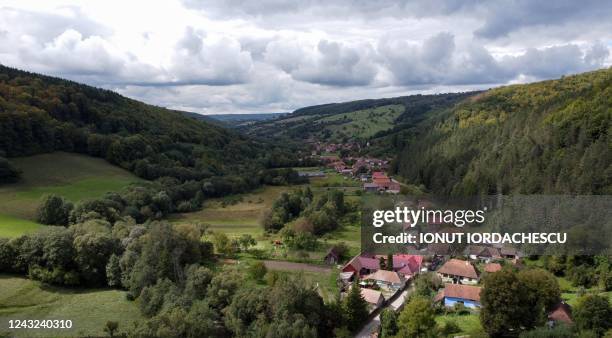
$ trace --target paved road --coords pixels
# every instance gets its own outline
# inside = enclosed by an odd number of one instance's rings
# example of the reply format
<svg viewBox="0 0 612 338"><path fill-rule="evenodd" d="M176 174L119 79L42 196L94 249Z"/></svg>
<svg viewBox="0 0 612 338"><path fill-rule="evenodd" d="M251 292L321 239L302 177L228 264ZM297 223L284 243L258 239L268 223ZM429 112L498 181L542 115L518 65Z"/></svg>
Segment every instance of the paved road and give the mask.
<svg viewBox="0 0 612 338"><path fill-rule="evenodd" d="M377 330L380 325L380 314L384 308L390 307L394 310L397 311L403 307L406 297L413 291L413 287L409 286L406 290L402 291L400 295L392 299L392 301L385 306L377 310L377 314L357 333L356 338L369 338L371 333Z"/></svg>
<svg viewBox="0 0 612 338"><path fill-rule="evenodd" d="M329 273L332 271L331 267L320 266L312 264L298 263L283 261L267 260L263 260L264 263L267 269L272 270L278 270L303 271L319 273Z"/></svg>

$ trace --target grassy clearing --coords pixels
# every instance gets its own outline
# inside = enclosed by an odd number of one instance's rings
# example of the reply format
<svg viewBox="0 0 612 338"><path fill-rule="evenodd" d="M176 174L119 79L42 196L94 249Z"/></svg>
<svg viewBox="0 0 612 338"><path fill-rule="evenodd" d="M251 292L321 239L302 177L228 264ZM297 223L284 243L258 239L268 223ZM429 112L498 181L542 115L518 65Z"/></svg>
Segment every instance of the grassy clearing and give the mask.
<svg viewBox="0 0 612 338"><path fill-rule="evenodd" d="M49 154L44 154L27 157L10 159L16 166L23 171L22 179L18 183L0 186L0 236L6 236L13 237L34 229L38 226L33 222L40 199L46 194L58 194L74 202L89 198L98 198L107 192L119 190L132 183L140 180L136 177L123 169L111 165L102 159L95 158L77 154L58 152Z"/></svg>
<svg viewBox="0 0 612 338"><path fill-rule="evenodd" d="M12 216L4 215L0 214L0 237L6 237L11 238L20 236L20 235L33 232L39 229L42 225L29 220L20 219Z"/></svg>
<svg viewBox="0 0 612 338"><path fill-rule="evenodd" d="M469 335L473 335L484 332L480 322L479 313L472 313L470 314L462 315L452 314L442 315L436 316L436 321L439 326L443 326L446 322L450 321L454 321L460 328L461 332L453 334L453 336Z"/></svg>
<svg viewBox="0 0 612 338"><path fill-rule="evenodd" d="M251 193L234 196L230 198L220 198L207 200L204 204L202 210L196 212L171 215L170 220L175 223L193 223L197 222L209 225L211 230L223 232L231 236L238 236L245 233L253 235L256 239L260 240L263 235L263 230L259 224L259 220L263 212L271 208L273 203L282 193L297 187L267 186Z"/></svg>
<svg viewBox="0 0 612 338"><path fill-rule="evenodd" d="M325 177L319 177L311 178L311 185L313 188L334 187L361 187L362 183L361 182L347 177L338 173L331 171L327 171Z"/></svg>
<svg viewBox="0 0 612 338"><path fill-rule="evenodd" d="M87 198L98 198L107 192L118 190L139 179L127 171L109 164L104 160L77 154L58 152L59 153L44 154L21 158L10 159L16 166L23 171L22 179L16 184L4 185L0 187L0 213L26 219L33 219L40 199L43 195L53 193L61 195L74 202Z"/></svg>
<svg viewBox="0 0 612 338"><path fill-rule="evenodd" d="M329 122L337 122L324 128L332 132L333 137L338 137L343 134L358 138L367 138L372 136L378 132L392 128L395 121L405 109L403 105L388 105L370 109L361 110L342 114L337 114L319 119L319 121L324 123Z"/></svg>
<svg viewBox="0 0 612 338"><path fill-rule="evenodd" d="M119 322L119 330L125 330L133 321L142 319L136 302L130 302L126 300L124 291L105 289L72 289L46 286L34 281L23 278L4 275L0 275L0 335L4 332L16 337L83 336L87 335L98 336L107 336L102 330L107 320ZM74 326L70 329L30 329L8 330L8 323L9 319L71 319Z"/></svg>

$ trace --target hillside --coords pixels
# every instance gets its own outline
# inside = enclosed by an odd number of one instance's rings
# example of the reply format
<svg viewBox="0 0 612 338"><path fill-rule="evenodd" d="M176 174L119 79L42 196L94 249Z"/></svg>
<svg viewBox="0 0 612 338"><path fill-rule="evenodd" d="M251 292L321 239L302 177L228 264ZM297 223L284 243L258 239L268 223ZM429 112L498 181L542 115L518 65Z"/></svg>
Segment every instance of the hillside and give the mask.
<svg viewBox="0 0 612 338"><path fill-rule="evenodd" d="M496 88L476 96L437 116L420 124L410 135L405 135L395 150L399 155L397 172L411 183L424 186L436 193L460 195L502 193L561 193L612 194L612 156L610 136L612 125L612 68L566 77L557 80Z"/></svg>
<svg viewBox="0 0 612 338"><path fill-rule="evenodd" d="M132 183L140 181L137 177L125 170L112 165L101 159L71 153L56 152L12 159L16 167L23 173L20 182L0 186L0 235L8 235L19 234L29 229L39 227L34 223L26 223L35 220L35 212L42 197L46 194L56 194L62 196L75 203L82 200L102 197L106 192L118 191Z"/></svg>
<svg viewBox="0 0 612 338"><path fill-rule="evenodd" d="M180 112L145 104L122 96L114 92L60 79L0 66L0 183L14 181L17 175L11 166L2 157L16 157L56 151L78 152L105 159L146 179L156 179L162 177L172 177L181 181L200 180L216 176L243 175L250 170L249 178L253 178L252 172L270 167L289 166L297 163L295 152L284 149L281 145L268 144L263 145L228 129L206 121L195 119Z"/></svg>
<svg viewBox="0 0 612 338"><path fill-rule="evenodd" d="M450 106L475 93L461 93L457 94L417 95L391 98L364 100L327 104L301 108L292 113L270 121L258 122L244 129L250 134L261 136L286 137L293 139L314 139L324 142L334 142L361 141L368 140L383 132L417 122L430 112Z"/></svg>

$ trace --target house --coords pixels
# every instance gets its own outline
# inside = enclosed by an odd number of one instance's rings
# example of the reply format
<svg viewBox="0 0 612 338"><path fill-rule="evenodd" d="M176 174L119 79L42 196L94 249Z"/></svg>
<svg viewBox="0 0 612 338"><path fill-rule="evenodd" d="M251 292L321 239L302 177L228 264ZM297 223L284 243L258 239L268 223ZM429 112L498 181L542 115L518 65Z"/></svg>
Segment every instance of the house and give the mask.
<svg viewBox="0 0 612 338"><path fill-rule="evenodd" d="M441 268L437 271L443 282L447 283L458 284L469 284L473 285L478 283L478 276L476 271L473 265L469 262L456 259L451 259L443 264Z"/></svg>
<svg viewBox="0 0 612 338"><path fill-rule="evenodd" d="M387 175L385 173L381 172L373 172L372 174L372 178L373 180L382 179L388 179Z"/></svg>
<svg viewBox="0 0 612 338"><path fill-rule="evenodd" d="M405 279L402 275L395 271L379 270L371 274L367 275L362 279L367 280L371 280L375 282L378 286L389 289L394 290L398 290L404 287L405 283Z"/></svg>
<svg viewBox="0 0 612 338"><path fill-rule="evenodd" d="M471 259L474 260L478 260L483 262L488 263L495 259L500 259L501 257L500 253L498 249L493 247L475 245L471 245L466 248L465 254Z"/></svg>
<svg viewBox="0 0 612 338"><path fill-rule="evenodd" d="M361 288L361 295L371 308L376 309L383 305L385 299L383 295L380 291L375 290L366 288Z"/></svg>
<svg viewBox="0 0 612 338"><path fill-rule="evenodd" d="M568 325L573 323L571 312L571 308L566 302L560 301L562 302L558 303L548 315L548 325L553 326L560 323Z"/></svg>
<svg viewBox="0 0 612 338"><path fill-rule="evenodd" d="M324 261L325 263L331 265L338 264L338 263L340 260L340 256L336 249L333 247L331 248L330 248L326 255L325 254Z"/></svg>
<svg viewBox="0 0 612 338"><path fill-rule="evenodd" d="M503 258L510 259L512 260L520 258L519 252L514 248L504 247L500 249L500 253Z"/></svg>
<svg viewBox="0 0 612 338"><path fill-rule="evenodd" d="M362 255L357 256L352 259L343 267L342 272L353 272L360 276L367 275L380 269L379 260L373 257L367 257L362 254Z"/></svg>
<svg viewBox="0 0 612 338"><path fill-rule="evenodd" d="M419 273L422 267L423 261L423 256L418 255L400 254L394 254L392 260L393 258L393 270L397 272L401 275L406 279L409 279ZM377 256L377 258L381 257L385 256Z"/></svg>
<svg viewBox="0 0 612 338"><path fill-rule="evenodd" d="M484 266L484 271L488 273L492 273L503 270L501 264L497 263L489 263Z"/></svg>
<svg viewBox="0 0 612 338"><path fill-rule="evenodd" d="M378 185L374 183L364 183L363 188L365 191L372 192L377 192L378 190Z"/></svg>
<svg viewBox="0 0 612 338"><path fill-rule="evenodd" d="M387 255L373 255L366 253L362 253L352 259L343 267L342 272L352 272L357 273L361 276L369 275L380 270L380 259L382 258L386 259ZM401 254L395 254L393 257L393 272L396 272L400 274L402 279L407 280L419 273L423 265L423 256L419 255Z"/></svg>
<svg viewBox="0 0 612 338"><path fill-rule="evenodd" d="M440 290L433 300L436 302L442 302L443 305L447 307L452 307L456 304L462 304L466 307L472 309L481 307L480 300L481 287L457 284L445 284L444 289Z"/></svg>

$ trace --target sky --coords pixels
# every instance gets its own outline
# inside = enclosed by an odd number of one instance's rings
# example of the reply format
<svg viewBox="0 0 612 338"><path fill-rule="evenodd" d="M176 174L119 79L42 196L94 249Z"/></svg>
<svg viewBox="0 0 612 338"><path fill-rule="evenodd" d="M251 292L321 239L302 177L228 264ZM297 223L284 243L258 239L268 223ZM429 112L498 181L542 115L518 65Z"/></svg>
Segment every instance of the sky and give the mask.
<svg viewBox="0 0 612 338"><path fill-rule="evenodd" d="M132 98L160 106L206 114L286 112L305 106L358 99L485 89L500 85L530 82L612 66L612 1L566 0L546 1L524 0L431 0L427 1L387 0L158 0L154 1L118 0L0 0L0 64L56 76L113 90Z"/></svg>

